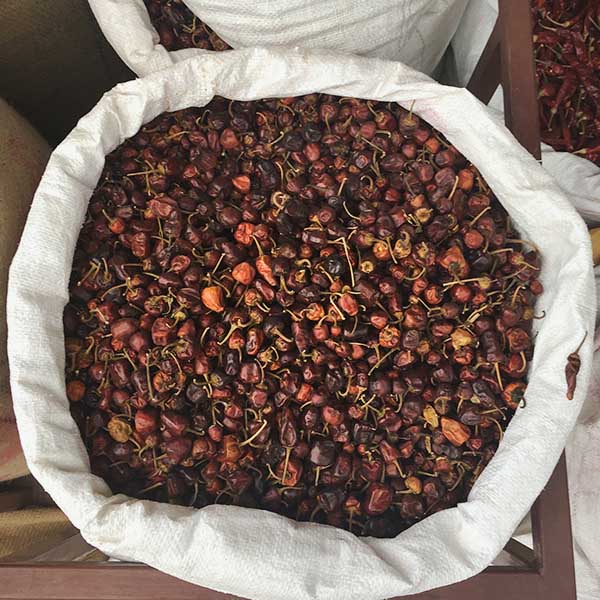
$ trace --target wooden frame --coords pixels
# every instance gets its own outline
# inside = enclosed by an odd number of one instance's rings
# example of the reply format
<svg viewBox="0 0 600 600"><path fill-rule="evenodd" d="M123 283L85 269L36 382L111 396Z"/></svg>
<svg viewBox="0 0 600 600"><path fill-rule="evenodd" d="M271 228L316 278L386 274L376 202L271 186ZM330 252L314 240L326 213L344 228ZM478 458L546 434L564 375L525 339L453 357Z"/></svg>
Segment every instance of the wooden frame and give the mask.
<svg viewBox="0 0 600 600"><path fill-rule="evenodd" d="M546 487L532 508L533 551L512 539L506 549L515 559L516 566L491 566L482 573L464 582L405 598L409 600L466 600L480 598L488 600L576 600L575 581L565 455L563 455ZM184 597L190 600L235 600L234 596L213 591L184 582L142 564L105 563L50 563L0 564L0 600L78 600L84 598L91 600L161 600L169 598ZM521 142L535 157L540 158L540 144L529 3L522 0L500 0L500 16L468 87L481 101L488 102L501 81L504 92L506 123Z"/></svg>

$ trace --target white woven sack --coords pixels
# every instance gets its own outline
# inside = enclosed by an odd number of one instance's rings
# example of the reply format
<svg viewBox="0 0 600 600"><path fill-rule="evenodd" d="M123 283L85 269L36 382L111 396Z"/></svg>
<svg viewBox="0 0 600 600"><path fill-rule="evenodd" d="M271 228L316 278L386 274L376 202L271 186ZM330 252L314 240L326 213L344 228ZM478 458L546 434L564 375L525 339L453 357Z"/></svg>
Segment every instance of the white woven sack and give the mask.
<svg viewBox="0 0 600 600"><path fill-rule="evenodd" d="M186 5L232 47L241 48L260 46L270 46L331 49L367 56L401 61L420 71L431 74L440 61L458 26L468 0L204 0L185 0ZM145 75L205 51L197 49L187 49L170 52L160 44L158 35L151 23L143 0L88 0L105 36L125 63L138 75Z"/></svg>
<svg viewBox="0 0 600 600"><path fill-rule="evenodd" d="M204 55L142 79L119 85L106 95L54 152L35 198L19 249L11 267L8 310L11 381L18 424L30 469L91 544L115 558L145 562L177 577L225 592L259 600L377 600L451 584L480 572L496 557L549 478L580 409L590 374L592 338L589 334L581 350L582 365L574 401L567 401L564 371L567 356L594 327L595 305L590 243L585 226L553 180L521 146L501 123L489 116L486 108L465 90L445 87L399 63L324 53L258 49ZM542 281L546 290L538 302L538 311L546 310L546 318L537 322L536 348L531 366L526 408L517 411L495 456L476 483L467 502L428 517L393 539L358 538L347 532L323 525L295 522L266 511L213 505L199 510L112 495L106 483L90 474L87 455L69 411L65 390L62 310L68 299L68 283L74 249L86 207L101 172L105 155L160 113L208 103L215 93L238 101L316 92L414 104L414 111L447 136L481 172L526 237L539 246L543 260Z"/></svg>

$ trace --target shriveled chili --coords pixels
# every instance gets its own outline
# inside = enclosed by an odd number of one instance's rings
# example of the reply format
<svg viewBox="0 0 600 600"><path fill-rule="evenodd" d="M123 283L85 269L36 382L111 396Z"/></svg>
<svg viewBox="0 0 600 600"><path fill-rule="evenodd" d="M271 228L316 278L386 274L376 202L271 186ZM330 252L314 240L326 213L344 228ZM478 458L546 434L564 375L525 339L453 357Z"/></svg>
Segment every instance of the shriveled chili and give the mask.
<svg viewBox="0 0 600 600"><path fill-rule="evenodd" d="M116 493L198 507L219 503L271 510L295 519L329 523L361 535L392 536L426 516L464 500L479 474L493 456L507 424L523 398L527 366L533 352L530 334L535 296L541 293L539 254L518 238L506 213L476 169L445 138L410 111L395 104L312 94L303 97L241 102L215 98L209 105L159 116L110 154L91 201L74 256L70 301L65 310L68 398L89 452L92 471L105 479Z"/></svg>
<svg viewBox="0 0 600 600"><path fill-rule="evenodd" d="M158 32L161 44L171 51L189 48L195 48L219 51L230 49L229 45L223 40L209 27L194 15L182 0L143 0L147 9L152 23Z"/></svg>
<svg viewBox="0 0 600 600"><path fill-rule="evenodd" d="M534 22L534 44L537 78L539 90L539 106L543 141L557 150L575 153L600 165L600 55L598 51L600 44L600 3L596 0L534 0L532 7Z"/></svg>

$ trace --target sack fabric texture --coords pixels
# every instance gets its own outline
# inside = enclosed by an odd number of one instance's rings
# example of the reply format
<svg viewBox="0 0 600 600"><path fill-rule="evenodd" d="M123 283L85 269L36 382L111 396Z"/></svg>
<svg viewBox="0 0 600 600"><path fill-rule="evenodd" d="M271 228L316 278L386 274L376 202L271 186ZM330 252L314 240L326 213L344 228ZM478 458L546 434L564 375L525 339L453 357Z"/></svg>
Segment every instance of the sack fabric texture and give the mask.
<svg viewBox="0 0 600 600"><path fill-rule="evenodd" d="M574 400L566 400L565 364L568 356L594 326L595 296L590 243L586 227L557 184L519 144L503 124L466 90L444 86L399 63L306 50L253 49L204 54L149 76L117 86L104 97L54 152L36 195L10 274L8 312L11 383L19 430L30 470L91 544L114 558L143 562L188 581L251 599L372 600L415 593L457 582L479 573L497 556L549 478L580 412L590 377L593 340L589 334L580 351L582 364ZM466 502L428 517L393 539L358 538L345 531L314 523L298 523L265 511L214 505L199 510L114 495L103 481L90 473L87 454L70 414L65 392L62 311L68 299L68 285L74 249L91 194L103 169L105 156L159 113L204 105L215 95L240 100L299 95L313 92L399 102L438 129L478 168L523 235L539 247L543 264L541 279L545 289L536 308L547 316L535 322L536 347L530 370L526 408L517 410L493 459L480 476Z"/></svg>
<svg viewBox="0 0 600 600"><path fill-rule="evenodd" d="M12 406L9 384L8 362L6 341L7 337L7 329L5 312L9 265L16 250L32 199L50 154L49 146L31 125L0 97L0 358L0 481L5 481L26 475L28 472L19 441Z"/></svg>
<svg viewBox="0 0 600 600"><path fill-rule="evenodd" d="M27 509L4 512L0 512L0 562L15 562L26 561L52 549L63 542L68 538L76 534L76 530L63 513L59 509L46 507L40 508L32 507Z"/></svg>
<svg viewBox="0 0 600 600"><path fill-rule="evenodd" d="M401 61L420 71L431 74L440 61L458 26L468 0L383 0L360 2L353 0L223 0L184 0L187 6L233 48L272 46L330 49L367 56ZM161 44L142 0L89 0L90 5L106 37L125 63L139 75L148 74L205 51L197 49L186 49L170 52Z"/></svg>

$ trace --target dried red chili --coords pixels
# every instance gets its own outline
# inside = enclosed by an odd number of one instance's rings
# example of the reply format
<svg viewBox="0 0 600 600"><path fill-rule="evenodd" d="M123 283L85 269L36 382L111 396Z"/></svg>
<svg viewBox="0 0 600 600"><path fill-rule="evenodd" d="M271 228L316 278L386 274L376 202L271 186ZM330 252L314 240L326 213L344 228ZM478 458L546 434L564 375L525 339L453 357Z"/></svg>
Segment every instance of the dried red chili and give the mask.
<svg viewBox="0 0 600 600"><path fill-rule="evenodd" d="M88 448L93 472L103 477L116 493L198 507L216 502L272 510L293 518L331 524L361 535L392 536L428 514L462 501L495 451L503 431L524 396L526 368L532 356L531 326L535 297L542 292L539 255L516 237L507 215L476 170L450 143L414 114L397 105L313 94L304 97L241 102L215 98L207 107L160 115L107 157L104 172L92 197L74 257L70 302L65 311L68 397Z"/></svg>
<svg viewBox="0 0 600 600"><path fill-rule="evenodd" d="M231 47L205 24L199 20L181 0L143 0L147 9L152 23L158 32L161 44L171 51L189 48L195 48L219 51L227 50Z"/></svg>
<svg viewBox="0 0 600 600"><path fill-rule="evenodd" d="M597 53L600 42L600 14L597 3L589 0L575 0L567 2L552 0L540 0L533 3L532 8L534 23L533 37L536 67L536 75L539 89L538 98L543 141L558 150L572 152L600 164L600 58Z"/></svg>
<svg viewBox="0 0 600 600"><path fill-rule="evenodd" d="M581 365L581 360L579 355L579 351L584 342L587 337L587 331L583 339L575 351L569 354L565 369L565 373L567 384L567 393L566 395L568 400L572 400L576 389L577 378Z"/></svg>

